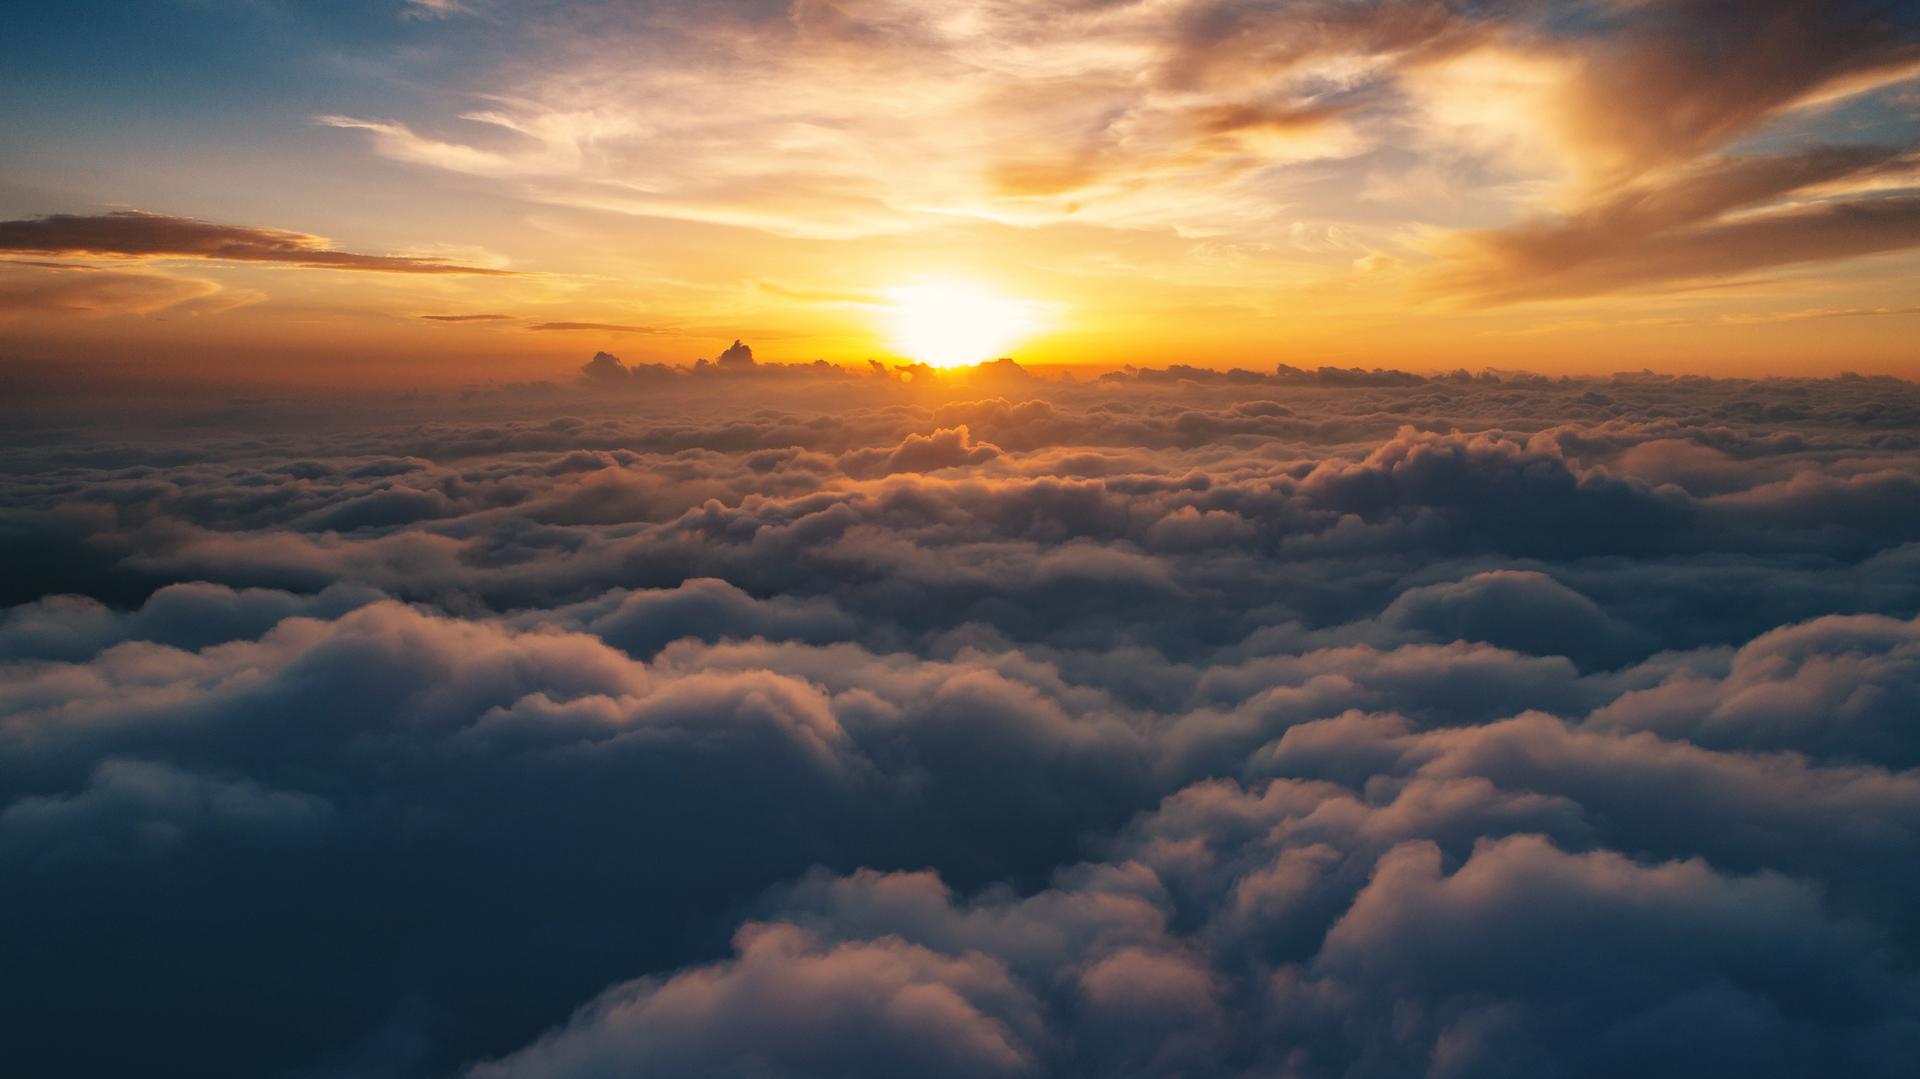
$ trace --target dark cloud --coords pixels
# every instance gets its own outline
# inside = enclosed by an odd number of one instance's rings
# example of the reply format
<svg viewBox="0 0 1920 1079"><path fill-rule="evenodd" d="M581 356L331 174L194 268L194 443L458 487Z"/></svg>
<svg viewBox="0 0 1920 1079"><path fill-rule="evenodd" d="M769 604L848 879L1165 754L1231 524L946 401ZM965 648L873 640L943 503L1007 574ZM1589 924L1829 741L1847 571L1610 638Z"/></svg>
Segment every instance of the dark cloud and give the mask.
<svg viewBox="0 0 1920 1079"><path fill-rule="evenodd" d="M1399 595L1382 615L1384 621L1429 633L1440 640L1484 641L1516 650L1538 650L1601 665L1631 656L1645 655L1649 639L1609 616L1599 605L1546 575L1534 571L1495 570L1450 583L1414 587Z"/></svg>
<svg viewBox="0 0 1920 1079"><path fill-rule="evenodd" d="M801 599L779 596L759 601L724 581L709 578L688 580L675 588L624 592L616 590L594 600L525 616L537 624L554 624L582 629L637 657L651 657L672 641L691 638L707 641L756 638L827 643L856 637L856 623L826 598Z"/></svg>
<svg viewBox="0 0 1920 1079"><path fill-rule="evenodd" d="M1915 623L1871 615L1829 618L1770 632L1741 647L1725 670L1677 677L1624 696L1595 715L1595 723L1612 728L1653 730L1708 746L1795 750L1833 759L1870 761L1899 769L1920 766L1920 739L1915 739L1902 702L1912 699L1920 669L1916 646L1920 629Z"/></svg>
<svg viewBox="0 0 1920 1079"><path fill-rule="evenodd" d="M282 264L307 268L414 274L512 275L514 271L461 265L434 258L369 255L330 250L324 238L280 229L217 224L141 211L114 211L96 215L58 214L0 222L0 251L53 256L146 259L189 259L229 262Z"/></svg>
<svg viewBox="0 0 1920 1079"><path fill-rule="evenodd" d="M898 445L888 450L854 451L842 457L839 465L850 475L862 476L885 475L903 472L925 472L979 464L1002 455L1000 447L975 441L965 425L951 428L940 428L926 435L910 434Z"/></svg>
<svg viewBox="0 0 1920 1079"><path fill-rule="evenodd" d="M335 406L280 402L18 422L0 441L0 665L0 919L11 1058L28 1071L116 1075L168 1058L205 1074L1342 1075L1903 1074L1920 1046L1920 747L1909 722L1920 668L1920 390L1896 379L1545 378L1518 373L1134 370L1106 380L1053 383L1006 364L975 375L757 363L742 344L692 368L592 359L581 384Z"/></svg>
<svg viewBox="0 0 1920 1079"><path fill-rule="evenodd" d="M647 334L656 334L664 331L651 327L632 325L585 322L539 322L528 327L535 331L600 331L618 333Z"/></svg>
<svg viewBox="0 0 1920 1079"><path fill-rule="evenodd" d="M1853 83L1910 77L1920 58L1920 28L1905 5L1881 0L1769 0L1654 0L1591 6L1599 20L1571 43L1580 64L1579 77L1568 89L1563 108L1580 141L1606 171L1627 175L1717 149L1798 104Z"/></svg>
<svg viewBox="0 0 1920 1079"><path fill-rule="evenodd" d="M1576 222L1485 233L1461 238L1471 268L1462 270L1449 284L1494 301L1593 295L1668 284L1709 281L1777 266L1858 256L1920 246L1920 196L1888 196L1824 202L1731 221L1689 220L1663 224L1632 222L1616 228L1605 208Z"/></svg>
<svg viewBox="0 0 1920 1079"><path fill-rule="evenodd" d="M906 1073L960 1077L1030 1073L1033 1059L1025 1041L1041 1033L1037 1015L1022 989L997 962L983 955L948 956L896 940L846 943L827 948L794 927L754 926L740 932L738 959L708 972L690 973L663 983L639 982L599 998L573 1028L469 1074L480 1077L601 1075L641 1060L657 1074L693 1076L749 1072L881 1077Z"/></svg>
<svg viewBox="0 0 1920 1079"><path fill-rule="evenodd" d="M1727 0L1654 0L1644 3L1588 5L1549 23L1534 45L1565 73L1543 97L1552 130L1578 164L1578 187L1554 216L1444 237L1435 285L1445 293L1484 303L1575 297L1716 282L1779 266L1850 258L1920 246L1913 190L1912 145L1814 145L1792 123L1811 106L1913 78L1920 69L1920 25L1903 6L1874 0L1731 2ZM1772 125L1768 154L1749 150Z"/></svg>
<svg viewBox="0 0 1920 1079"><path fill-rule="evenodd" d="M709 376L784 379L825 378L835 379L872 378L896 381L900 375L874 362L866 372L858 372L819 360L809 364L761 363L755 360L751 347L736 340L714 360L700 359L690 366L658 363L627 364L609 353L599 352L580 369L582 382L607 388L623 385L638 386ZM638 327L609 327L590 324L553 324L533 329L602 329L652 333L656 331Z"/></svg>

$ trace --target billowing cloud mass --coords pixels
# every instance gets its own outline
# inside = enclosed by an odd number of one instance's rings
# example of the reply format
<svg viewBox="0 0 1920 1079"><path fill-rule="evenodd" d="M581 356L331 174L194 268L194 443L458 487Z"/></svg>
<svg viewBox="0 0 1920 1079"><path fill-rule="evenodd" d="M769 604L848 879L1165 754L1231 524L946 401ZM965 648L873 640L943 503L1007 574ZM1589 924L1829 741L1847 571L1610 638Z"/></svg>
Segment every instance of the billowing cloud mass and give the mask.
<svg viewBox="0 0 1920 1079"><path fill-rule="evenodd" d="M0 950L9 1065L23 1074L131 1074L180 1063L201 1076L1084 1076L1911 1075L1920 1029L1920 388L1882 377L1769 381L1373 371L1134 369L1096 380L1045 381L1006 363L968 372L765 364L738 343L715 362L677 369L595 356L575 383L476 389L459 398L228 406L23 421L0 443Z"/></svg>

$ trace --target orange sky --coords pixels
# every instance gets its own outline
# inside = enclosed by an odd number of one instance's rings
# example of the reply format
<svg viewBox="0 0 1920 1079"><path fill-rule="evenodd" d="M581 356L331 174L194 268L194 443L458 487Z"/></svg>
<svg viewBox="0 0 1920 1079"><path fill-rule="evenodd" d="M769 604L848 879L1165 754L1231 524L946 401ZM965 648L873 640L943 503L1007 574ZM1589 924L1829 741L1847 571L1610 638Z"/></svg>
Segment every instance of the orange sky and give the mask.
<svg viewBox="0 0 1920 1079"><path fill-rule="evenodd" d="M87 57L142 47L146 77L94 78L52 23L10 76L4 135L17 147L0 172L0 363L122 366L159 380L394 385L562 377L600 348L636 361L688 362L744 337L763 360L932 359L938 313L903 324L901 295L974 297L956 325L1008 319L1005 350L1025 363L1522 367L1549 372L1920 373L1920 256L1920 34L1898 4L1644 0L1496 6L1423 2L953 4L899 1L554 6L536 20L479 0L339 12L290 4L275 21L217 4L110 30Z"/></svg>

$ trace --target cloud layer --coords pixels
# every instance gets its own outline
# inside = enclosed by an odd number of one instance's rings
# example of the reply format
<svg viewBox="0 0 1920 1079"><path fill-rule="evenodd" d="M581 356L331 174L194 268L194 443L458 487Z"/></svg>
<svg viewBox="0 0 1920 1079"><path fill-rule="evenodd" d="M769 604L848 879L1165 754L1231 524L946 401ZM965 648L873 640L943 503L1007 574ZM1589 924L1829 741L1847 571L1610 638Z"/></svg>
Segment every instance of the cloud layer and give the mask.
<svg viewBox="0 0 1920 1079"><path fill-rule="evenodd" d="M1920 731L1920 390L1886 378L1757 382L1632 375L1582 380L1348 370L1131 370L1099 381L1045 382L1006 364L969 375L766 365L740 345L698 369L654 368L596 355L580 382L341 406L291 402L29 422L0 442L0 670L0 933L11 1055L26 1071L116 1075L164 1060L206 1075L1457 1075L1906 1074L1920 1047Z"/></svg>

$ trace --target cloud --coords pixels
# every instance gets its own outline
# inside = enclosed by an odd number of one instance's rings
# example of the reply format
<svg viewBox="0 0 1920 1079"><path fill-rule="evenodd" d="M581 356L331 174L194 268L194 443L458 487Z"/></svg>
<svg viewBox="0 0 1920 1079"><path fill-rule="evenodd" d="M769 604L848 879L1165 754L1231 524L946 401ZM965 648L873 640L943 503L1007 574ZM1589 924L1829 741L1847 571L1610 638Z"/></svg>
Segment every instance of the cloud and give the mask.
<svg viewBox="0 0 1920 1079"><path fill-rule="evenodd" d="M1844 1059L1852 1067L1884 1071L1870 1027L1876 1019L1901 1027L1907 1020L1868 1003L1897 977L1877 961L1872 937L1821 917L1817 895L1781 877L1729 878L1696 861L1644 866L1608 851L1569 856L1538 837L1519 836L1480 844L1456 873L1443 872L1441 852L1432 844L1411 844L1390 850L1327 938L1311 969L1341 985L1367 985L1354 1003L1363 1009L1414 998L1428 1003L1403 1018L1422 1032L1411 1038L1448 1072L1470 1074L1520 1061L1541 1064L1561 1058L1567 1036L1579 1040L1576 1073L1602 1075L1633 1064L1671 1066L1736 1054L1763 1070L1776 1070L1754 1038L1773 1051L1807 1053L1810 1059ZM1835 986L1851 1006L1837 1010L1799 988L1815 980ZM1654 996L1645 992L1650 975L1660 987ZM1568 968L1581 971L1577 980L1559 977Z"/></svg>
<svg viewBox="0 0 1920 1079"><path fill-rule="evenodd" d="M662 1075L705 1075L750 1069L786 1074L981 1076L1028 1074L1031 1058L1019 1035L1036 1027L1021 989L987 957L951 958L909 945L882 941L824 947L792 927L748 927L738 936L738 961L710 971L685 973L663 984L641 983L619 989L589 1006L568 1029L501 1061L475 1069L474 1077L598 1075L638 1058Z"/></svg>
<svg viewBox="0 0 1920 1079"><path fill-rule="evenodd" d="M1920 591L1920 388L1893 379L1548 378L1517 372L1139 369L1088 382L772 365L733 345L688 368L593 357L585 385L327 403L264 400L182 414L169 403L35 423L0 449L0 856L0 941L19 976L0 985L23 1067L114 1075L160 1053L217 1073L714 1074L1315 1075L1696 1072L1730 1060L1751 1074L1898 1074L1919 1041L1920 744L1910 734ZM115 1036L71 1039L75 1013Z"/></svg>
<svg viewBox="0 0 1920 1079"><path fill-rule="evenodd" d="M479 321L495 321L512 320L515 316L500 314L428 314L419 316L420 318L433 321L453 323Z"/></svg>
<svg viewBox="0 0 1920 1079"><path fill-rule="evenodd" d="M1875 616L1833 617L1773 631L1741 647L1724 673L1678 675L1662 684L1628 694L1595 715L1596 722L1612 728L1653 730L1708 745L1797 750L1840 760L1867 760L1897 768L1920 766L1920 746L1909 735L1894 703L1906 697L1917 674L1915 641L1920 637L1920 624Z"/></svg>
<svg viewBox="0 0 1920 1079"><path fill-rule="evenodd" d="M1634 211L1624 211L1628 199L1588 211L1575 221L1464 236L1456 240L1465 266L1452 270L1447 286L1495 302L1599 295L1618 291L1710 282L1778 266L1862 256L1920 246L1920 197L1884 196L1775 208L1729 220L1721 220L1722 207L1692 206L1638 219L1646 203L1633 201Z"/></svg>
<svg viewBox="0 0 1920 1079"><path fill-rule="evenodd" d="M98 315L128 314L147 315L170 310L205 311L246 303L250 293L226 294L216 282L154 273L47 264L31 265L16 263L0 265L0 318L61 312L77 312Z"/></svg>
<svg viewBox="0 0 1920 1079"><path fill-rule="evenodd" d="M5 609L0 615L0 662L27 659L75 660L89 658L112 645L133 639L189 649L256 637L286 618L302 615L333 617L383 597L378 592L351 586L331 587L309 597L265 589L234 589L204 582L170 584L151 593L136 612L116 611L95 600L80 596L56 595Z"/></svg>
<svg viewBox="0 0 1920 1079"><path fill-rule="evenodd" d="M974 442L966 425L951 428L940 428L926 435L910 434L898 445L889 450L856 451L842 458L841 467L851 475L885 475L904 472L927 472L981 463L1002 455L999 447L986 443Z"/></svg>
<svg viewBox="0 0 1920 1079"><path fill-rule="evenodd" d="M1542 80L1519 100L1542 103L1536 113L1517 106L1516 143L1559 145L1571 166L1554 211L1493 228L1448 233L1433 245L1444 261L1429 281L1441 293L1485 304L1572 298L1715 283L1770 268L1909 249L1920 243L1912 218L1912 148L1908 143L1827 145L1794 124L1810 111L1920 76L1920 27L1884 3L1825 4L1785 0L1742 6L1738 18L1719 0L1659 0L1590 12L1596 22L1531 48ZM1489 112L1485 84L1463 75L1464 85L1438 88L1462 96L1461 110ZM1776 131L1765 154L1747 149L1771 124Z"/></svg>
<svg viewBox="0 0 1920 1079"><path fill-rule="evenodd" d="M595 331L617 333L646 334L656 334L665 332L656 328L644 326L587 322L542 322L531 325L529 329L536 331Z"/></svg>
<svg viewBox="0 0 1920 1079"><path fill-rule="evenodd" d="M269 835L291 833L297 841L303 834L324 830L331 822L332 808L325 800L306 795L265 790L247 781L227 782L209 780L160 763L111 759L98 764L86 790L71 796L28 797L0 810L0 843L46 847L41 857L84 859L91 855L115 856L121 846L134 856L163 854L192 830L228 829Z"/></svg>
<svg viewBox="0 0 1920 1079"><path fill-rule="evenodd" d="M1894 5L1868 0L1821 3L1810 0L1775 0L1738 7L1743 18L1728 17L1733 8L1719 0L1658 0L1600 10L1603 32L1581 54L1575 79L1565 89L1560 108L1598 169L1635 174L1651 165L1685 160L1724 145L1782 114L1920 74L1920 29ZM1700 76L1711 65L1714 77Z"/></svg>
<svg viewBox="0 0 1920 1079"><path fill-rule="evenodd" d="M472 15L472 10L460 0L404 0L407 6L405 14L410 18L433 19L442 19L460 15Z"/></svg>
<svg viewBox="0 0 1920 1079"><path fill-rule="evenodd" d="M1540 650L1598 664L1644 654L1648 643L1631 628L1612 619L1597 604L1546 575L1532 571L1495 570L1452 583L1414 587L1400 594L1382 615L1384 621L1431 633L1440 640L1478 640L1517 650Z"/></svg>
<svg viewBox="0 0 1920 1079"><path fill-rule="evenodd" d="M756 638L824 643L853 637L856 624L829 600L780 597L758 600L724 581L709 578L686 581L675 588L617 592L581 604L540 613L539 620L580 627L611 644L639 657L650 657L675 640L688 639L711 640Z"/></svg>
<svg viewBox="0 0 1920 1079"><path fill-rule="evenodd" d="M0 222L0 251L62 257L202 260L206 261L280 264L307 268L409 274L507 276L515 271L453 264L439 259L358 254L328 249L323 238L279 229L226 225L139 211L116 211L95 215L58 214Z"/></svg>

